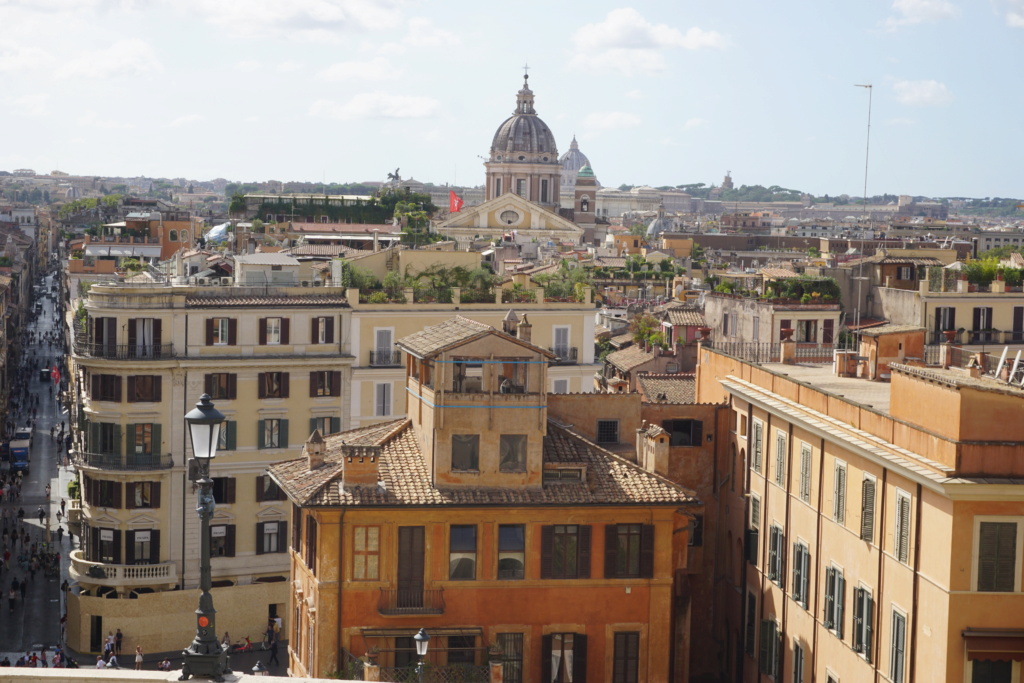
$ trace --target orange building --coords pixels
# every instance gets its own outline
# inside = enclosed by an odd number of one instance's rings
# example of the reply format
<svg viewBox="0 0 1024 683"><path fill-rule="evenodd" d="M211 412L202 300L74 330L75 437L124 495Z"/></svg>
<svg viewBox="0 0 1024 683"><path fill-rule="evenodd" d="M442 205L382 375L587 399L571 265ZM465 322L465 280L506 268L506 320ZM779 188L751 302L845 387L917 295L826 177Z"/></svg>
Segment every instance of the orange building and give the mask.
<svg viewBox="0 0 1024 683"><path fill-rule="evenodd" d="M412 636L422 627L431 635L428 665L439 667L479 667L493 647L507 682L687 681L690 622L687 569L689 532L703 508L693 493L600 446L634 438L619 432L619 419L599 419L582 431L547 417L546 373L553 354L530 343L531 325L524 319L515 337L459 316L398 341L406 357L408 418L321 438L316 432L307 444L303 458L272 465L269 473L293 503L290 674L317 677L346 668L353 658L374 651L381 667L401 676L416 660Z"/></svg>

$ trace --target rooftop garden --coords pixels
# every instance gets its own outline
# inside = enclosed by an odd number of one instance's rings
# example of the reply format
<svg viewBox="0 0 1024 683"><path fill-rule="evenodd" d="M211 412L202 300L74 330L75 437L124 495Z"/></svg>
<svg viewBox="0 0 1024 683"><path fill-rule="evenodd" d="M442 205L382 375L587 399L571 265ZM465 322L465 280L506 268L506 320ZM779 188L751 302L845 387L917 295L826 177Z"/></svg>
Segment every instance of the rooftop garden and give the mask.
<svg viewBox="0 0 1024 683"><path fill-rule="evenodd" d="M397 271L390 271L382 281L367 271L346 263L343 269L342 282L343 287L359 289L359 302L373 304L422 302L453 303L453 288L460 288L460 303L489 303L495 300L494 288L497 280L491 271L481 268L470 270L460 266L450 268L435 266L414 275L407 273L403 275ZM412 290L412 302L408 301L407 290Z"/></svg>
<svg viewBox="0 0 1024 683"><path fill-rule="evenodd" d="M841 291L838 284L834 278L818 278L807 276L800 277L779 279L767 283L763 292L756 289L745 289L739 279L721 279L713 290L718 293L754 298L767 301L809 304L829 304L840 303Z"/></svg>

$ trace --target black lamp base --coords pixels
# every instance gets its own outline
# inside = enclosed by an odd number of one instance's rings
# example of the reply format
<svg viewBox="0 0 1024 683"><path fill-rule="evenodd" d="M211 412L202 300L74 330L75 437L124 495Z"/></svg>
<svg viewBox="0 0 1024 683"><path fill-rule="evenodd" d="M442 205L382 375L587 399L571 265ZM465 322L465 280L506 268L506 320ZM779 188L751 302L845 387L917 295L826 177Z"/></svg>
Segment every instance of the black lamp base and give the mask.
<svg viewBox="0 0 1024 683"><path fill-rule="evenodd" d="M193 676L210 678L215 681L220 682L224 680L223 675L233 673L228 664L227 652L223 651L212 653L200 653L190 650L182 651L184 661L181 675L178 680L184 681Z"/></svg>

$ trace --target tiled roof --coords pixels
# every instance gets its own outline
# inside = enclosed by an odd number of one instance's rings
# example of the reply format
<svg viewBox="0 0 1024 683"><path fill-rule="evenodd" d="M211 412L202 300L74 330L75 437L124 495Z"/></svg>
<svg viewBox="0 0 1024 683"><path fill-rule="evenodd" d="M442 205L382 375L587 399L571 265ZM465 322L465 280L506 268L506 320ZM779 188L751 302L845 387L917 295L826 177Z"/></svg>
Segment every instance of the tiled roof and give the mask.
<svg viewBox="0 0 1024 683"><path fill-rule="evenodd" d="M705 319L701 311L691 308L677 307L667 309L667 313L668 321L673 325L700 327L705 327L706 323Z"/></svg>
<svg viewBox="0 0 1024 683"><path fill-rule="evenodd" d="M632 332L626 332L612 336L609 341L613 346L622 347L632 343L634 336Z"/></svg>
<svg viewBox="0 0 1024 683"><path fill-rule="evenodd" d="M1009 257L1010 262L1013 267L1020 268L1024 268L1024 256L1020 253L1016 252L1012 252Z"/></svg>
<svg viewBox="0 0 1024 683"><path fill-rule="evenodd" d="M236 263L247 265L298 265L298 263L293 257L279 253L254 253L256 254L238 255L233 256Z"/></svg>
<svg viewBox="0 0 1024 683"><path fill-rule="evenodd" d="M622 257L599 257L594 260L596 265L601 267L618 268L625 268L626 258Z"/></svg>
<svg viewBox="0 0 1024 683"><path fill-rule="evenodd" d="M185 304L187 308L213 307L217 308L258 306L293 307L322 306L348 306L345 297L332 295L304 295L300 296L195 296L186 297Z"/></svg>
<svg viewBox="0 0 1024 683"><path fill-rule="evenodd" d="M765 267L760 269L760 275L771 278L796 278L800 276L796 272L785 268Z"/></svg>
<svg viewBox="0 0 1024 683"><path fill-rule="evenodd" d="M619 351L608 354L606 360L618 369L624 372L628 372L654 359L654 354L645 351L637 345L633 345Z"/></svg>
<svg viewBox="0 0 1024 683"><path fill-rule="evenodd" d="M281 252L281 253L297 257L302 256L323 256L328 257L361 255L373 252L367 251L366 252L342 245L324 244L310 244L309 243L294 246Z"/></svg>
<svg viewBox="0 0 1024 683"><path fill-rule="evenodd" d="M894 334L916 332L925 332L927 328L911 325L884 324L866 329L861 329L859 333L863 336L872 337L876 337L890 334Z"/></svg>
<svg viewBox="0 0 1024 683"><path fill-rule="evenodd" d="M696 401L695 382L695 374L641 374L637 379L641 391L646 402L655 403L692 404Z"/></svg>
<svg viewBox="0 0 1024 683"><path fill-rule="evenodd" d="M387 224L358 224L336 223L293 222L289 231L294 232L323 233L352 234L365 233L368 237L372 237L372 233L376 231L382 234L400 234L400 231L396 231L393 225Z"/></svg>
<svg viewBox="0 0 1024 683"><path fill-rule="evenodd" d="M397 506L494 505L507 506L540 505L677 504L698 503L693 493L590 442L569 429L549 420L543 448L544 463L585 466L586 479L578 484L563 480L537 488L435 488L419 447L419 440L409 420L402 420L325 437L324 465L310 471L307 457L274 464L269 469L270 474L292 500L303 506ZM344 452L350 446L379 446L379 482L376 487L364 486L346 488L342 487Z"/></svg>
<svg viewBox="0 0 1024 683"><path fill-rule="evenodd" d="M461 316L456 316L436 325L427 327L420 331L398 340L399 344L415 355L425 357L450 346L478 336L489 331L497 331L489 325Z"/></svg>

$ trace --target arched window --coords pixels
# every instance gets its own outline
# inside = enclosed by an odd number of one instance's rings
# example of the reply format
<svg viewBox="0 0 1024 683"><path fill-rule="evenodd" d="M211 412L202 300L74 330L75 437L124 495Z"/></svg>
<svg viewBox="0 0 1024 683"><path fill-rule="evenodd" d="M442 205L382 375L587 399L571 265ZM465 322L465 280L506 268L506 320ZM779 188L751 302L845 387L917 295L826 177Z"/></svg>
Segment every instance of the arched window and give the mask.
<svg viewBox="0 0 1024 683"><path fill-rule="evenodd" d="M176 242L178 241L177 236L177 231L175 230L170 230L169 233L169 241L172 242Z"/></svg>
<svg viewBox="0 0 1024 683"><path fill-rule="evenodd" d="M189 241L189 235L188 231L182 229L181 234L181 242L186 243L190 242Z"/></svg>
<svg viewBox="0 0 1024 683"><path fill-rule="evenodd" d="M581 201L581 211L585 213L589 211L589 198L583 197Z"/></svg>

